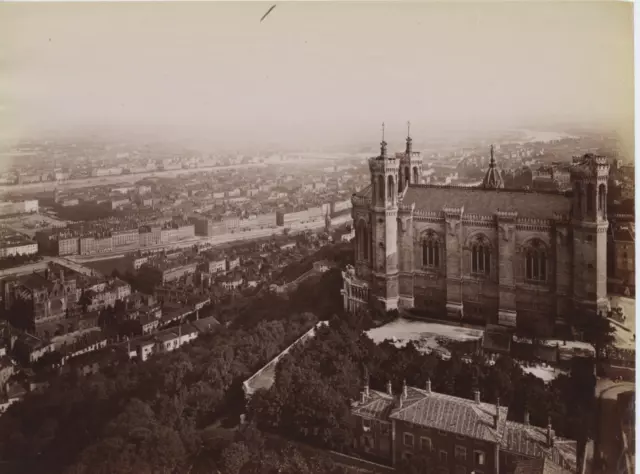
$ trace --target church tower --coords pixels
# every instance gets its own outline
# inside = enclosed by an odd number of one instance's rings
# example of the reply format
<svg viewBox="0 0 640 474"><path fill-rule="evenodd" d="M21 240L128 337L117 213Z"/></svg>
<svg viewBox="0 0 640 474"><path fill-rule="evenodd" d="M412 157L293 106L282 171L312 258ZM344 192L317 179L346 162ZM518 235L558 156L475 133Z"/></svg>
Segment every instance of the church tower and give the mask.
<svg viewBox="0 0 640 474"><path fill-rule="evenodd" d="M402 193L409 184L420 184L422 179L423 166L422 159L420 152L414 152L412 148L412 140L410 130L410 121L407 125L408 131L406 142L406 148L404 153L399 153L395 156L400 160L399 169L399 179L398 192Z"/></svg>
<svg viewBox="0 0 640 474"><path fill-rule="evenodd" d="M573 191L572 208L573 252L573 294L574 308L578 311L602 311L606 314L608 309L607 288L607 201L609 166L607 158L590 154L579 157L574 157L571 172L571 178Z"/></svg>
<svg viewBox="0 0 640 474"><path fill-rule="evenodd" d="M397 309L398 303L398 256L397 233L398 198L398 185L399 159L387 155L387 144L384 139L384 125L383 123L380 156L369 159L369 164L371 180L371 202L372 260L371 268L373 293L377 299L380 308L386 311Z"/></svg>

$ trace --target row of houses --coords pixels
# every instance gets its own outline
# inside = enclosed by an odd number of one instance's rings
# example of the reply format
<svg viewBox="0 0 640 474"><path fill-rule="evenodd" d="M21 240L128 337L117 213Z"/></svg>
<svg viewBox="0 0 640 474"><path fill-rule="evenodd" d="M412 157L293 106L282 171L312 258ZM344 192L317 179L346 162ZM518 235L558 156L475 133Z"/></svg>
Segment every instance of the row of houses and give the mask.
<svg viewBox="0 0 640 474"><path fill-rule="evenodd" d="M120 251L131 251L141 248L177 242L195 238L195 228L193 223L173 221L162 225L144 225L139 227L98 231L90 231L86 233L80 233L70 229L50 229L36 232L35 240L38 244L39 253L59 256L78 255L90 255Z"/></svg>

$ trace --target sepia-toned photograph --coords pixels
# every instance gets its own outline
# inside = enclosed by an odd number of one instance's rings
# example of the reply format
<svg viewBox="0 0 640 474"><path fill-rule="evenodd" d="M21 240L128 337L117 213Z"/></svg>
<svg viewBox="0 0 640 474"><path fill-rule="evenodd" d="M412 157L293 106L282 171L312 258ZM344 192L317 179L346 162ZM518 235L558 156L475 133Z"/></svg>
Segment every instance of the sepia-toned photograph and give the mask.
<svg viewBox="0 0 640 474"><path fill-rule="evenodd" d="M634 474L636 345L634 4L620 1L294 1L262 1L0 2L0 474Z"/></svg>

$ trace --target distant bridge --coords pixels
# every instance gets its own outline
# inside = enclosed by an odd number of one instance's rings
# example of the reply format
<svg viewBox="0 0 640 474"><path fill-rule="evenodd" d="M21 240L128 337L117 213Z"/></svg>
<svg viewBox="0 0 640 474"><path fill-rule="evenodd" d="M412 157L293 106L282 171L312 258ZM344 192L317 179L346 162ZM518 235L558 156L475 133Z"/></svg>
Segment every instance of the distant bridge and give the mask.
<svg viewBox="0 0 640 474"><path fill-rule="evenodd" d="M39 261L23 265L5 269L0 271L0 277L13 276L18 276L44 270L48 267L49 263L54 263L71 269L79 273L89 276L93 275L97 276L101 276L99 272L90 268L84 266L64 257L46 257Z"/></svg>

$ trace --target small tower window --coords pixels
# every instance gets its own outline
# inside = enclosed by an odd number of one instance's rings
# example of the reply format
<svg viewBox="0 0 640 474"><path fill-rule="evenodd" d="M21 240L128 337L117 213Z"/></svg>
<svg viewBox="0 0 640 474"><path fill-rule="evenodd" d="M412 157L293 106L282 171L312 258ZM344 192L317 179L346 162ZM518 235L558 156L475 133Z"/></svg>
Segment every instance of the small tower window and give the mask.
<svg viewBox="0 0 640 474"><path fill-rule="evenodd" d="M405 182L405 186L408 186L410 183L410 171L409 167L405 167L405 172L404 176Z"/></svg>

